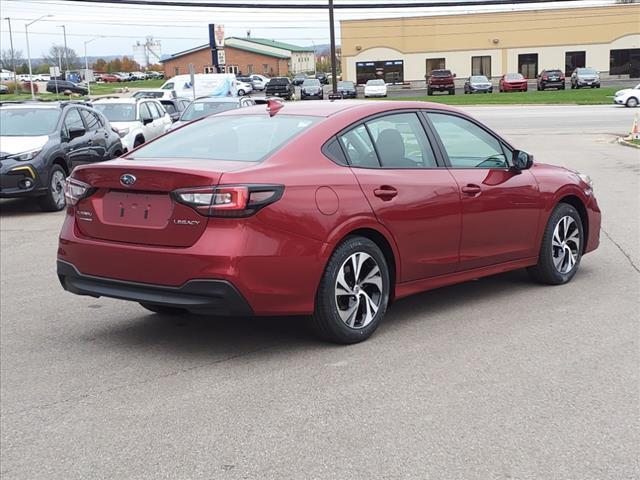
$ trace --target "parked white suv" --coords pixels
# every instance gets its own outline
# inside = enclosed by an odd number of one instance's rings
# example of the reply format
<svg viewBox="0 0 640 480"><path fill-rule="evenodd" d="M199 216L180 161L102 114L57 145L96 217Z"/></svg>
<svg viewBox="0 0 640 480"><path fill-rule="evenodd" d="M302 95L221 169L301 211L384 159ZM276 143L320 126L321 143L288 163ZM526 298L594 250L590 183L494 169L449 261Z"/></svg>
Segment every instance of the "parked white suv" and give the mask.
<svg viewBox="0 0 640 480"><path fill-rule="evenodd" d="M172 119L158 100L146 98L104 98L93 101L93 107L104 115L110 121L111 125L119 134L125 151L130 150L169 131L172 124Z"/></svg>

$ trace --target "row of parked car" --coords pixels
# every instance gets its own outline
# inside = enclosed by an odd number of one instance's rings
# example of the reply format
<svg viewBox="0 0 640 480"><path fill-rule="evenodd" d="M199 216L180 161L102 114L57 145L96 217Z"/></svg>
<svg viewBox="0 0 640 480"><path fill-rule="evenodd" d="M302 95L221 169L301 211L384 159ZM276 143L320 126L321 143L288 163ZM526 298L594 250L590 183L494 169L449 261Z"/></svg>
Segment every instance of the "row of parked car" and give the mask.
<svg viewBox="0 0 640 480"><path fill-rule="evenodd" d="M248 97L203 97L193 100L179 97L165 98L152 98L143 95L129 98L103 97L90 102L78 101L47 102L35 101L0 103L0 136L3 151L0 155L0 198L35 197L43 211L57 211L65 207L65 199L63 189L64 181L75 166L112 159L189 122L227 110L255 105L259 100Z"/></svg>
<svg viewBox="0 0 640 480"><path fill-rule="evenodd" d="M103 73L94 73L94 79L98 82L112 83L144 80L151 79L160 79L164 78L164 72L151 71L143 72L138 71L134 72L125 72Z"/></svg>
<svg viewBox="0 0 640 480"><path fill-rule="evenodd" d="M446 92L451 95L455 95L455 82L456 74L447 69L438 69L432 71L427 77L427 94L432 96L434 92ZM570 77L570 85L571 89L590 88L601 88L599 72L592 68L576 68ZM559 69L544 69L536 78L536 87L539 92L551 88L563 91L566 87L565 74ZM528 79L519 73L508 73L501 76L498 83L499 92L520 91L528 91ZM490 79L483 75L474 75L465 80L464 87L464 94L481 93L493 93L493 85Z"/></svg>

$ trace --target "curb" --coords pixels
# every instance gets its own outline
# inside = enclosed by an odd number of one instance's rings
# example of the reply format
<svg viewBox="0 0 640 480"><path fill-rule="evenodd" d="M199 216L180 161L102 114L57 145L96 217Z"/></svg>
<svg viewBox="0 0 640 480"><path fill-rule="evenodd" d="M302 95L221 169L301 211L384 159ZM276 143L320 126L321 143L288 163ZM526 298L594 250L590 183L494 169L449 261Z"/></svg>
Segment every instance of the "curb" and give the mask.
<svg viewBox="0 0 640 480"><path fill-rule="evenodd" d="M618 143L622 145L627 146L633 148L640 149L640 145L636 144L626 141L623 137L619 137L618 139Z"/></svg>

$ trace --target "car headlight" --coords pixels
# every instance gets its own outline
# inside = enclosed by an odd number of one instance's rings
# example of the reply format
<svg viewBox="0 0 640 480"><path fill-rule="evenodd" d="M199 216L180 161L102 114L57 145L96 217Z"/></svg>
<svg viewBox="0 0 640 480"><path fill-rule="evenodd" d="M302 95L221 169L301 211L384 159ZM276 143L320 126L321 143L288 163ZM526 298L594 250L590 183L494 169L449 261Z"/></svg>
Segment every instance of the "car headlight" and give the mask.
<svg viewBox="0 0 640 480"><path fill-rule="evenodd" d="M118 129L117 132L121 138L125 136L130 132L130 128L124 128L122 129Z"/></svg>
<svg viewBox="0 0 640 480"><path fill-rule="evenodd" d="M37 149L29 151L28 151L17 154L11 155L7 158L20 161L26 161L31 160L37 156L40 153L41 149Z"/></svg>
<svg viewBox="0 0 640 480"><path fill-rule="evenodd" d="M615 97L621 96L624 95L625 92L621 90L622 91L618 91L615 93Z"/></svg>
<svg viewBox="0 0 640 480"><path fill-rule="evenodd" d="M586 184L590 187L589 188L593 189L593 182L589 175L578 173L577 172L578 177Z"/></svg>

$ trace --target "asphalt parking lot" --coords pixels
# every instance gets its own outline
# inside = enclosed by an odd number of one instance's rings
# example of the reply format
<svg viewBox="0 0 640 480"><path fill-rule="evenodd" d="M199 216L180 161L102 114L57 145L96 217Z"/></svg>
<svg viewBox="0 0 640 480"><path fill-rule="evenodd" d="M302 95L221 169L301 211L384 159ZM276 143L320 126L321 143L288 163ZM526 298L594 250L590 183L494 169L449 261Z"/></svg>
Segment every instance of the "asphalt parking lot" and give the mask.
<svg viewBox="0 0 640 480"><path fill-rule="evenodd" d="M591 175L604 217L600 249L585 257L574 281L558 288L532 284L522 270L421 294L395 303L377 333L368 342L343 348L318 342L304 329L302 318L216 319L191 316L178 319L152 315L136 305L114 300L78 297L62 291L55 274L57 235L64 214L41 214L26 201L0 201L0 272L1 475L3 479L313 479L630 479L639 477L640 417L639 332L640 316L640 151L614 144L616 135L630 130L633 110L609 106L471 107L467 110L541 161L564 165Z"/></svg>

